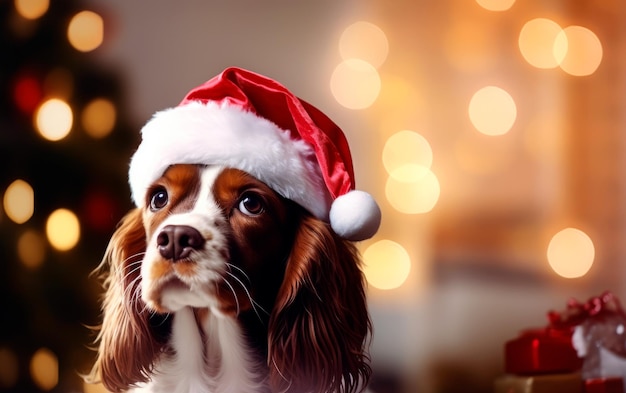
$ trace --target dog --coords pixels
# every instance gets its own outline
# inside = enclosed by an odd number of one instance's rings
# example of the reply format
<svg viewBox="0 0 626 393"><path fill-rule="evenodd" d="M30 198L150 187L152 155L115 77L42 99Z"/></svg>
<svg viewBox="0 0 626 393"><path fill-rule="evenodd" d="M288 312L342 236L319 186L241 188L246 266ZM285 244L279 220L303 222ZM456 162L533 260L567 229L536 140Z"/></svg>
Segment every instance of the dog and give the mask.
<svg viewBox="0 0 626 393"><path fill-rule="evenodd" d="M336 212L325 218L329 198L344 222L355 222L345 207L335 207L340 197L318 198L320 186L327 192L317 166L311 166L312 153L272 121L267 136L261 130L269 116L259 117L260 111L238 110L224 123L223 115L232 109L232 104L210 102L187 104L156 116L142 129L143 141L131 162L130 181L135 207L124 217L112 237L99 268L104 281L103 321L97 336L98 355L88 380L101 382L112 392L302 393L361 392L372 374L367 350L372 328L366 304L366 286L357 249L349 237L363 238L363 232L347 236ZM269 84L275 90L275 82L241 69L229 69L217 81L245 90L243 79ZM216 135L249 130L251 120L256 132L226 152L215 146ZM197 131L200 135L211 134L203 144L190 143L183 134ZM261 148L268 137L283 148L273 158L275 148ZM363 228L362 216L368 216L367 203L353 228ZM381 216L374 204L374 226L376 231ZM251 155L263 156L247 164ZM301 180L314 172L313 181ZM215 88L203 86L205 94ZM218 112L219 123L211 123ZM309 107L307 113L320 116ZM281 94L294 98L285 89ZM248 151L236 150L243 144ZM224 130L224 124L237 130ZM354 189L342 197L359 192Z"/></svg>

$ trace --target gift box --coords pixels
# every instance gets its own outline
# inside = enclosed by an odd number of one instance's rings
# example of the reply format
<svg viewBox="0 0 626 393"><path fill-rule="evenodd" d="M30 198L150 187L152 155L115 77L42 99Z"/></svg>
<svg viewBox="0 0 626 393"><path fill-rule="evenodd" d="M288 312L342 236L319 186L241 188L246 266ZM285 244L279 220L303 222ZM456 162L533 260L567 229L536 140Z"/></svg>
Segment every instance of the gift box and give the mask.
<svg viewBox="0 0 626 393"><path fill-rule="evenodd" d="M579 373L569 373L567 374L537 375L529 376L506 375L499 378L494 382L494 393L584 393L583 386L583 382Z"/></svg>
<svg viewBox="0 0 626 393"><path fill-rule="evenodd" d="M623 379L616 377L614 378L603 378L591 379L585 380L585 393L624 393L624 388Z"/></svg>
<svg viewBox="0 0 626 393"><path fill-rule="evenodd" d="M520 375L555 374L572 373L580 370L582 366L582 360L578 356L571 343L571 329L557 329L550 327L523 331L520 336L505 343L505 373Z"/></svg>

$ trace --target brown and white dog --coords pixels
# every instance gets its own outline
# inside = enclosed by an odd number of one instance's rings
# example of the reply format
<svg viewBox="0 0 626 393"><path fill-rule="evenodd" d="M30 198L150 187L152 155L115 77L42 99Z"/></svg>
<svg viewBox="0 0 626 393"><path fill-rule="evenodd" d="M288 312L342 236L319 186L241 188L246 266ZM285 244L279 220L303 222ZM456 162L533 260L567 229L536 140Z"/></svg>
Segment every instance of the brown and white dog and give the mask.
<svg viewBox="0 0 626 393"><path fill-rule="evenodd" d="M357 251L352 242L337 234L334 223L312 213L308 203L276 191L281 185L265 175L266 168L253 174L243 165L227 165L213 153L185 164L188 147L163 144L180 157L169 158L165 169L153 169L148 152L157 152L149 144L148 126L143 128L144 139L131 164L131 186L137 207L126 216L112 237L101 266L106 290L103 306L103 322L98 335L98 356L91 374L91 380L100 380L110 391L235 393L352 393L364 390L371 372L367 348L371 326L366 304L364 282ZM305 174L292 165L282 170L291 184ZM196 121L201 134L209 123ZM238 76L258 77L240 70L235 70ZM188 117L175 114L183 125ZM138 166L143 176L132 175ZM158 153L154 159L163 159L164 154Z"/></svg>

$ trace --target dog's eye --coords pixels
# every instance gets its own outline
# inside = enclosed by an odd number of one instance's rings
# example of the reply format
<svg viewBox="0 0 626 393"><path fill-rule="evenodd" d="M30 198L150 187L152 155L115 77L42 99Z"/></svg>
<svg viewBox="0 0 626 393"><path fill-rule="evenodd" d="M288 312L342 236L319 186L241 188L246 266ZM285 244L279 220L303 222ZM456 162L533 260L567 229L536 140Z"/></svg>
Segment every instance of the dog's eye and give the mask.
<svg viewBox="0 0 626 393"><path fill-rule="evenodd" d="M163 188L159 188L152 192L150 203L150 208L153 212L161 209L167 205L168 201L168 196L167 191Z"/></svg>
<svg viewBox="0 0 626 393"><path fill-rule="evenodd" d="M239 210L246 215L251 216L255 216L259 215L264 212L265 208L262 198L254 194L248 193L249 194L244 194L240 200L238 207Z"/></svg>

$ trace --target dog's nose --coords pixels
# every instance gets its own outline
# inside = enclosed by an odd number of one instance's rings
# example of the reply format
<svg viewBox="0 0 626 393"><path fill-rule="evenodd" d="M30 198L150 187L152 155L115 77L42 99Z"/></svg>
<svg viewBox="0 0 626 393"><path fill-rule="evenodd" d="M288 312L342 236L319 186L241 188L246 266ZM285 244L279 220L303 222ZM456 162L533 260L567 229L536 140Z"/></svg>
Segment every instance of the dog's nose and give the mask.
<svg viewBox="0 0 626 393"><path fill-rule="evenodd" d="M174 262L188 257L192 250L197 250L204 246L205 241L201 234L194 228L189 226L169 225L164 227L157 237L157 246L160 253L165 259L171 260Z"/></svg>

